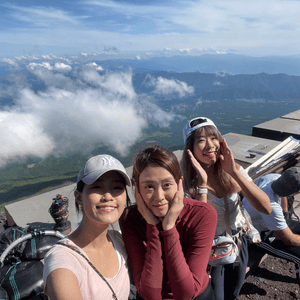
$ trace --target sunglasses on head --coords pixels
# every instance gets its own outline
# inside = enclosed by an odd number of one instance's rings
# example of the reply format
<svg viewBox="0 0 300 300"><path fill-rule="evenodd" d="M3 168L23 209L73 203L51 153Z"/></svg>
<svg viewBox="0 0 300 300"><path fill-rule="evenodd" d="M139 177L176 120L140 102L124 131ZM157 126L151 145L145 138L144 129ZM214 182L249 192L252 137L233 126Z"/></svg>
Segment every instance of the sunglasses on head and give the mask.
<svg viewBox="0 0 300 300"><path fill-rule="evenodd" d="M198 118L190 122L190 127L192 128L200 124L207 122L207 119L203 118Z"/></svg>

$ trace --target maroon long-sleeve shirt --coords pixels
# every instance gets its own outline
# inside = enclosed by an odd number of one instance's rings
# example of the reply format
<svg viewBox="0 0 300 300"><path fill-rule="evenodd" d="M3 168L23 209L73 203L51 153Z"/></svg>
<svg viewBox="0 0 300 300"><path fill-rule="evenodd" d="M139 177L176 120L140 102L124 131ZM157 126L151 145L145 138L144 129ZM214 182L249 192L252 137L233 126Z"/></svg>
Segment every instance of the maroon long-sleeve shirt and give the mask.
<svg viewBox="0 0 300 300"><path fill-rule="evenodd" d="M217 214L215 210L211 205L198 201L190 199L184 199L184 207L179 216L176 222L176 226L169 230L163 231L160 223L158 226L147 224L135 206L131 208L123 224L122 229L123 237L132 267L134 279L137 290L141 297L147 300L186 300L193 299L204 291L207 286L209 279L206 270L214 236L217 222Z"/></svg>

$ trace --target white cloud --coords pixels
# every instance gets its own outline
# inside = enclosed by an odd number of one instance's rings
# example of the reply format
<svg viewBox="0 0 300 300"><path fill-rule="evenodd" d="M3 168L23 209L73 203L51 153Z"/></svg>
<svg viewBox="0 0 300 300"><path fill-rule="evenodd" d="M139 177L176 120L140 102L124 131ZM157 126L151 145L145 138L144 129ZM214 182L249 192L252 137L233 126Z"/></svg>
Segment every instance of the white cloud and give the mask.
<svg viewBox="0 0 300 300"><path fill-rule="evenodd" d="M217 72L214 74L218 77L225 77L227 75L225 71L221 72Z"/></svg>
<svg viewBox="0 0 300 300"><path fill-rule="evenodd" d="M2 61L8 63L9 64L17 67L18 65L14 59L7 58L3 58Z"/></svg>
<svg viewBox="0 0 300 300"><path fill-rule="evenodd" d="M72 67L63 63L55 63L54 68L55 70L60 71L71 71L72 69Z"/></svg>
<svg viewBox="0 0 300 300"><path fill-rule="evenodd" d="M48 55L42 55L42 58L45 59L53 59Z"/></svg>
<svg viewBox="0 0 300 300"><path fill-rule="evenodd" d="M40 63L30 63L27 67L28 70L34 71L38 69L43 68L50 70L61 71L71 71L72 69L72 67L63 63L55 63L53 67L49 62L44 62Z"/></svg>
<svg viewBox="0 0 300 300"><path fill-rule="evenodd" d="M100 65L96 65L98 64L94 62L89 62L91 63L86 64L86 67L90 67L97 70L98 71L103 71L104 70Z"/></svg>
<svg viewBox="0 0 300 300"><path fill-rule="evenodd" d="M214 83L213 81L213 85L224 85L220 82L215 81Z"/></svg>
<svg viewBox="0 0 300 300"><path fill-rule="evenodd" d="M95 69L85 68L81 71L76 73L78 76L72 78L60 73L55 74L47 62L39 65L31 63L27 69L35 75L46 84L47 88L43 91L35 92L27 86L19 89L14 97L15 105L8 109L0 111L0 137L3 143L0 153L1 158L0 165L4 165L8 160L30 156L45 157L50 154L60 155L78 150L92 150L97 145L106 145L122 155L126 155L129 149L141 137L143 129L147 127L147 122L154 122L167 127L175 116L162 110L146 95L136 95L132 85L132 76L131 72L123 73L112 73L101 75Z"/></svg>
<svg viewBox="0 0 300 300"><path fill-rule="evenodd" d="M198 0L176 1L171 2L167 1L145 3L128 1L91 0L72 4L67 7L65 1L57 1L55 8L47 3L43 3L38 6L33 6L25 1L22 5L12 5L7 2L0 4L6 8L2 10L8 15L7 19L11 22L0 31L0 40L4 41L1 48L2 56L8 57L12 48L17 49L13 55L21 56L23 51L32 52L28 48L37 46L53 53L53 49L59 53L82 53L87 55L86 51L93 53L100 53L99 49L104 49L103 53L113 55L121 53L125 56L129 51L134 52L133 57L138 53L171 49L185 49L191 53L188 49L207 48L214 47L215 53L223 54L229 51L241 54L247 54L251 53L262 56L273 54L286 55L299 53L298 41L300 32L299 25L300 2L295 0L255 0L251 1L223 0L202 1Z"/></svg>
<svg viewBox="0 0 300 300"><path fill-rule="evenodd" d="M187 83L174 79L170 80L162 77L155 78L148 74L145 80L145 84L148 86L152 86L155 87L154 93L161 94L168 94L177 93L181 96L179 97L184 97L188 94L192 94L194 93L194 89L192 86L188 86Z"/></svg>
<svg viewBox="0 0 300 300"><path fill-rule="evenodd" d="M53 67L49 64L51 63L45 62L41 62L43 63L30 63L27 67L28 69L33 70L37 67L41 67L45 68L49 70L53 70Z"/></svg>
<svg viewBox="0 0 300 300"><path fill-rule="evenodd" d="M20 56L22 57L15 57L15 59L20 60L26 59L26 57L24 56Z"/></svg>
<svg viewBox="0 0 300 300"><path fill-rule="evenodd" d="M192 49L187 48L185 49L180 49L179 51L182 53L189 53Z"/></svg>
<svg viewBox="0 0 300 300"><path fill-rule="evenodd" d="M9 111L0 111L0 137L3 144L0 150L0 166L4 165L8 159L23 158L27 156L34 156L44 158L52 152L53 148L53 144L50 137L41 129L40 119L35 117L35 115L31 113L21 112L17 110L13 110Z"/></svg>

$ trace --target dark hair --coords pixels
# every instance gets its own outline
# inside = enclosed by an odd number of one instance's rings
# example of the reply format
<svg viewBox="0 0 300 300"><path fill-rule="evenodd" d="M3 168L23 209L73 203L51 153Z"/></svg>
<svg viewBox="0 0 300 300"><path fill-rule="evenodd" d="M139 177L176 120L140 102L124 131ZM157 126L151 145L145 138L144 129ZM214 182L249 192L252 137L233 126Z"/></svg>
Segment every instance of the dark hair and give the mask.
<svg viewBox="0 0 300 300"><path fill-rule="evenodd" d="M130 197L129 196L127 191L125 179L124 178L119 172L115 171L116 173L120 175L120 177L122 180L124 184L126 192L126 204L127 206L131 205ZM85 184L81 179L77 184L76 189L78 192L82 193L84 188ZM77 214L78 213L83 212L83 208L78 204L76 200L75 201L75 205Z"/></svg>
<svg viewBox="0 0 300 300"><path fill-rule="evenodd" d="M196 197L196 193L195 189L198 183L197 180L197 174L192 164L189 156L186 150L190 150L193 154L193 149L195 137L203 133L209 136L216 136L220 143L221 143L223 139L221 134L217 128L213 126L209 125L207 126L201 127L191 133L191 135L187 138L184 149L181 162L181 166L184 178L184 186L187 192L194 198ZM232 193L236 192L240 190L240 188L234 179L227 173L223 170L219 157L217 160L213 167L214 167L214 173L218 179L222 188L228 193Z"/></svg>
<svg viewBox="0 0 300 300"><path fill-rule="evenodd" d="M132 180L132 184L138 187L139 185L139 177L143 170L150 165L155 165L161 167L165 169L172 174L174 178L177 185L182 176L180 165L178 160L174 153L160 145L152 145L141 151L137 154L134 160L133 167Z"/></svg>

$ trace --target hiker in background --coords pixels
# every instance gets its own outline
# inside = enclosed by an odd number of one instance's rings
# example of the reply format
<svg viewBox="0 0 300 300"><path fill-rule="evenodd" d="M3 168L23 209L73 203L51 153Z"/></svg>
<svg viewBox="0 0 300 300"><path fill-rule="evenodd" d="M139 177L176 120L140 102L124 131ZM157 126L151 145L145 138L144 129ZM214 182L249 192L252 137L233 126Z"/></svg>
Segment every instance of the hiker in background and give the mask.
<svg viewBox="0 0 300 300"><path fill-rule="evenodd" d="M153 145L138 153L134 161L133 168L132 182L135 187L135 196L137 205L126 208L124 221L121 227L124 241L132 267L136 287L140 297L136 299L155 300L173 299L182 300L215 300L214 293L210 284L208 275L206 271L208 261L217 221L217 213L211 205L190 199L183 199L182 177L179 163L174 153L158 145Z"/></svg>
<svg viewBox="0 0 300 300"><path fill-rule="evenodd" d="M77 212L81 211L83 215L81 223L77 229L51 249L45 257L44 276L45 292L51 300L85 299L83 300L110 299L127 300L130 292L130 283L128 269L126 261L127 255L121 235L118 231L108 230L108 227L119 219L124 210L126 199L128 200L126 185L130 186L130 180L122 164L116 159L108 155L98 155L89 159L80 171L77 180L77 188L74 192Z"/></svg>
<svg viewBox="0 0 300 300"><path fill-rule="evenodd" d="M218 221L215 235L215 239L219 236L226 236L226 230L240 248L239 255L239 264L234 263L216 266L211 267L211 281L217 300L226 300L237 299L239 293L244 281L248 260L248 245L246 236L242 231L242 227L245 223L245 219L242 213L239 203L239 193L248 198L252 206L259 211L267 214L271 212L272 208L266 194L255 185L242 167L235 163L233 155L226 142L222 137L216 126L210 119L203 117L199 117L193 119L186 124L183 130L183 136L185 144L181 164L183 172L185 190L187 195L202 202L206 202L212 205L216 210L218 214Z"/></svg>
<svg viewBox="0 0 300 300"><path fill-rule="evenodd" d="M284 203L284 208L287 209L287 197L293 196L300 193L300 167L291 167L283 172L281 175L273 173L265 175L258 179L255 184L266 193L269 197L272 210L271 214L267 215L262 214L254 210L247 199L243 199L243 205L248 212L256 229L260 231L262 242L253 245L262 248L267 252L288 260L294 262L296 266L296 272L298 283L300 284L299 276L300 268L300 222L291 219L288 213L286 213L287 219L281 206L282 202Z"/></svg>

